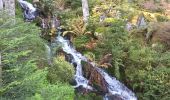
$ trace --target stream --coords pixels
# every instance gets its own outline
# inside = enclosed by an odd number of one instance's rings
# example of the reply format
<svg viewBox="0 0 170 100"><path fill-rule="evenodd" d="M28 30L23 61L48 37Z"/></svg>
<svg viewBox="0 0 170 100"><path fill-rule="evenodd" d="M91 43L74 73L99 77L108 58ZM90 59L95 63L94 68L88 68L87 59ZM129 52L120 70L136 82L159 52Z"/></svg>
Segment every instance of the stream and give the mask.
<svg viewBox="0 0 170 100"><path fill-rule="evenodd" d="M68 40L61 36L62 32L60 31L61 29L62 28L58 27L58 31L56 36L55 38L55 42L52 43L55 45L61 45L62 48L64 52L71 55L72 57L71 61L70 62L75 68L75 74L74 78L76 82L76 85L72 86L75 88L83 87L84 88L92 91L96 89L94 87L89 85L89 79L86 79L83 75L83 70L82 70L84 66L82 66L81 62L83 61L91 64L96 71L100 74L105 81L106 87L108 91L108 93L104 94L104 95L103 99L106 100L137 100L137 99L134 93L123 84L117 80L115 79L117 78L112 77L109 75L102 69L98 67L97 66L94 62L89 62L85 56L84 56L79 52L77 52L73 45L72 46L71 41ZM24 9L24 18L28 20L33 20L36 16L36 8L33 7L29 2L21 0L18 0L18 1L23 9ZM53 48L46 45L48 52L47 51L49 62L51 63L50 59L53 59L49 57L53 56L52 55L52 51L53 52L51 48ZM110 97L113 96L112 98ZM120 99L115 99L118 98ZM50 45L52 45L51 43ZM114 97L116 98L113 98Z"/></svg>
<svg viewBox="0 0 170 100"><path fill-rule="evenodd" d="M65 39L60 35L62 33L59 31L57 36L56 38L56 42L61 44L62 46L63 51L67 53L67 54L71 54L73 57L71 64L76 63L77 66L76 67L75 79L77 84L73 87L77 88L81 86L82 86L87 89L93 90L94 89L93 87L88 85L88 79L87 79L84 77L83 76L82 66L81 61L83 61L88 62L87 58L80 53L76 51L74 47L72 46L70 41ZM89 62L103 77L107 83L107 89L108 89L110 94L118 96L122 100L137 100L137 97L136 99L135 94L124 85L117 80L116 79L116 78L109 76L105 71L100 68L96 67L95 63L93 62ZM107 98L108 95L106 94L104 98L104 100L112 100Z"/></svg>

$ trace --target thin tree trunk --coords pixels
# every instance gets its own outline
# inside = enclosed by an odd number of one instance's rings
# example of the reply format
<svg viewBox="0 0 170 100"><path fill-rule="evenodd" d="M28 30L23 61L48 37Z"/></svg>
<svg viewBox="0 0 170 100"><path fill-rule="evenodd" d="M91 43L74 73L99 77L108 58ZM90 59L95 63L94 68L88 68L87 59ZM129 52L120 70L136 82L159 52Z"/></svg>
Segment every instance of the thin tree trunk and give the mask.
<svg viewBox="0 0 170 100"><path fill-rule="evenodd" d="M15 17L15 0L4 0L5 8L6 12L7 10L8 15L13 16L11 17Z"/></svg>
<svg viewBox="0 0 170 100"><path fill-rule="evenodd" d="M3 0L0 0L0 10L3 10Z"/></svg>
<svg viewBox="0 0 170 100"><path fill-rule="evenodd" d="M88 23L89 13L88 0L82 0L82 5L83 15L83 19L86 23L87 21Z"/></svg>

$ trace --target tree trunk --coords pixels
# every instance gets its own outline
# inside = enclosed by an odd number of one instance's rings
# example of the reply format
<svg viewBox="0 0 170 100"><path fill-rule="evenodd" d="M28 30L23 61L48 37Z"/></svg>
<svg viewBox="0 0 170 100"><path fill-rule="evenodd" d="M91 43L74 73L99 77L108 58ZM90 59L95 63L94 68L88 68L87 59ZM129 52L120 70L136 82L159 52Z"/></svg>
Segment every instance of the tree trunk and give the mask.
<svg viewBox="0 0 170 100"><path fill-rule="evenodd" d="M11 17L15 17L15 0L4 0L5 8L6 12L7 10L8 15L13 16Z"/></svg>
<svg viewBox="0 0 170 100"><path fill-rule="evenodd" d="M3 10L3 0L0 0L0 10Z"/></svg>
<svg viewBox="0 0 170 100"><path fill-rule="evenodd" d="M83 18L84 22L87 22L89 17L89 13L88 0L82 0L82 6L83 14Z"/></svg>

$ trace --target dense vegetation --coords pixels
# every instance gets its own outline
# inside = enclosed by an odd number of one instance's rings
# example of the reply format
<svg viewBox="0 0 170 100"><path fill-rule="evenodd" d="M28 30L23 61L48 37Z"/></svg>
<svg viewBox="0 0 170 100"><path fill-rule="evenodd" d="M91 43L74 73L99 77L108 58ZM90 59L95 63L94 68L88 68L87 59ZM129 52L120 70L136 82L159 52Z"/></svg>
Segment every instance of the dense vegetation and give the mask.
<svg viewBox="0 0 170 100"><path fill-rule="evenodd" d="M64 35L70 33L73 38L72 41L77 50L84 54L89 59L99 64L102 57L107 54L112 54L112 59L111 66L101 65L101 68L107 70L109 74L115 77L135 92L139 100L169 100L170 98L170 30L169 24L159 24L160 22L165 23L169 23L170 15L166 15L166 9L161 8L159 0L155 3L154 7L147 8L147 2L144 7L140 4L145 4L143 0L102 0L89 0L90 16L87 24L83 23L82 15L81 0L40 0L55 16L59 16L61 21L62 26L68 31ZM73 87L69 83L75 74L73 66L64 60L63 56L53 57L53 64L49 65L47 58L45 44L48 42L39 37L40 29L33 23L24 23L21 18L21 11L18 5L16 5L17 16L16 20L7 18L4 13L1 15L0 22L0 51L2 58L3 67L2 70L3 74L2 75L3 83L0 89L0 99L9 100L17 99L18 100L62 100L72 100L75 96ZM125 29L127 22L135 23L139 20L135 17L140 17L141 12L147 23L146 27L139 28L135 26L129 31ZM77 99L79 100L102 99L94 94L86 95L76 95ZM156 32L151 37L147 38L146 37L149 32ZM104 21L99 21L102 14L105 16ZM127 1L132 1L131 3L127 3ZM151 27L153 26L158 26L155 28Z"/></svg>
<svg viewBox="0 0 170 100"><path fill-rule="evenodd" d="M24 99L33 100L43 100L41 99L50 100L55 100L66 99L68 100L74 97L74 91L72 87L66 82L68 78L71 78L69 76L65 76L61 75L63 79L64 78L66 78L64 82L59 81L61 80L60 76L56 77L54 81L56 82L51 82L47 80L47 75L52 78L52 73L48 74L50 69L47 67L49 67L46 56L46 50L44 41L39 37L39 33L40 31L38 27L33 24L23 22L21 19L15 19L15 22L14 20L4 19L4 23L1 23L0 42L0 48L2 57L3 69L3 83L0 89L1 99L2 100L15 100L13 99L22 100L26 100ZM67 62L62 61L59 66L58 64L56 64L52 65L53 68L57 68L57 69L61 67L60 65L66 64L68 65ZM65 71L66 70L70 71L72 67L68 66L63 66L65 67L65 70L62 70L60 70L60 73L65 73ZM67 67L70 68L67 70ZM13 23L15 24L10 24Z"/></svg>

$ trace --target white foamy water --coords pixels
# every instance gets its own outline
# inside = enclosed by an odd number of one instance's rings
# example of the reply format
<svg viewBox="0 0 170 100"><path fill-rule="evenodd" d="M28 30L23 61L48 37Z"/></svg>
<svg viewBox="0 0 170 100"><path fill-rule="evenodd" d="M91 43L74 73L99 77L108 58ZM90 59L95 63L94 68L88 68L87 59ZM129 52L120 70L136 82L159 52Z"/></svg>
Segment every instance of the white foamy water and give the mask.
<svg viewBox="0 0 170 100"><path fill-rule="evenodd" d="M34 20L38 14L37 9L30 3L26 1L22 0L18 0L18 1L24 12L23 11L24 15L23 13L25 19L28 20Z"/></svg>
<svg viewBox="0 0 170 100"><path fill-rule="evenodd" d="M94 88L88 85L88 81L84 76L83 78L82 69L81 61L85 61L88 62L86 57L85 57L80 53L75 50L75 48L70 45L70 41L69 40L65 40L62 36L58 35L56 39L56 41L61 43L62 44L62 48L64 52L68 53L66 54L71 54L73 57L74 59L74 63L75 61L77 65L76 70L75 79L77 83L78 84L74 87L84 86L83 87L88 89L92 89ZM136 99L135 94L124 85L117 80L116 79L116 78L109 76L106 72L101 69L97 67L95 67L95 63L91 62L90 65L91 63L103 77L107 83L107 87L109 91L112 95L116 95L120 96L123 100L137 100L137 97ZM106 95L105 100L107 100L107 96Z"/></svg>
<svg viewBox="0 0 170 100"><path fill-rule="evenodd" d="M59 42L62 46L63 51L67 53L67 54L71 54L73 57L72 64L75 63L76 63L76 68L75 79L77 83L76 86L73 86L76 88L80 86L82 86L87 89L93 90L93 87L89 85L88 84L89 81L83 75L82 67L81 62L82 61L84 61L90 63L102 76L106 82L107 88L109 92L108 94L115 95L122 99L123 100L137 100L137 97L136 99L135 94L124 85L113 77L109 76L105 71L97 67L96 67L95 63L91 62L88 62L86 57L85 57L80 53L76 51L74 47L70 44L70 41L65 39L61 36L60 35L61 33L59 32L57 37L56 38L56 42ZM36 8L33 7L33 5L26 1L20 0L18 0L18 1L23 9L24 9L24 12L26 19L31 19L31 20L35 18L36 16L35 17ZM47 55L49 62L51 62L51 58L52 54L51 48L47 45L46 46L47 51L48 57ZM109 100L108 95L107 97L107 93L104 98L104 100Z"/></svg>

